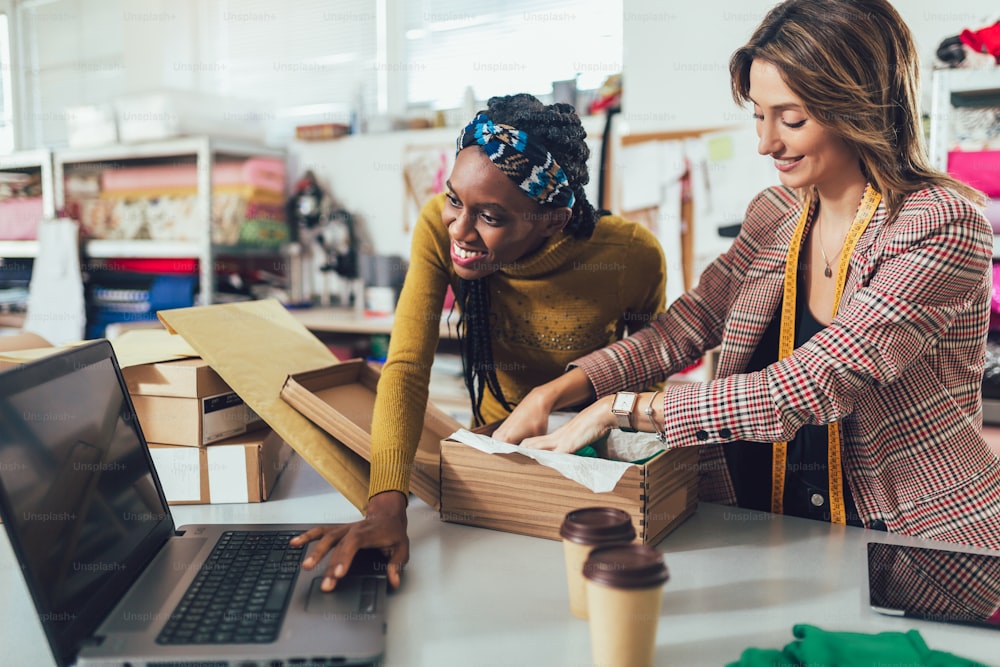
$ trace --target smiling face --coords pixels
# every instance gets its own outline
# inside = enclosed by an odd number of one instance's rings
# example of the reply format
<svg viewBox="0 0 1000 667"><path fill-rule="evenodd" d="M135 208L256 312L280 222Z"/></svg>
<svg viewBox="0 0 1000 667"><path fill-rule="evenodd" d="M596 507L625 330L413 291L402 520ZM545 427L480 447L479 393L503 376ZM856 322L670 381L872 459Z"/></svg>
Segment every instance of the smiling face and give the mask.
<svg viewBox="0 0 1000 667"><path fill-rule="evenodd" d="M572 211L567 207L556 209L543 207L531 199L500 171L478 147L471 146L459 151L447 186L447 195L442 217L451 238L451 258L458 276L469 281L485 277L533 252L543 245L546 239L561 230L569 220Z"/></svg>
<svg viewBox="0 0 1000 667"><path fill-rule="evenodd" d="M847 185L864 179L857 154L838 136L807 115L801 101L788 87L776 66L766 61L753 60L749 75L749 97L752 101L757 133L760 139L758 153L772 156L782 184L794 188L809 188L815 186L820 192L841 190Z"/></svg>

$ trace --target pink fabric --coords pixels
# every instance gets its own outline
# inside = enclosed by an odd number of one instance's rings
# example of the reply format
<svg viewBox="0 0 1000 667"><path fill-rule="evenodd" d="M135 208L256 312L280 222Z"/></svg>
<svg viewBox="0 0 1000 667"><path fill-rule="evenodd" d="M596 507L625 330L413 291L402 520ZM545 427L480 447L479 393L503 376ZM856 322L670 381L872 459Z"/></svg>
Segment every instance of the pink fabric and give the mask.
<svg viewBox="0 0 1000 667"><path fill-rule="evenodd" d="M35 240L37 236L37 226L43 215L42 197L27 197L25 198L14 198L0 201L0 240Z"/></svg>
<svg viewBox="0 0 1000 667"><path fill-rule="evenodd" d="M960 180L982 191L989 197L1000 197L1000 151L951 151L948 155L948 173Z"/></svg>
<svg viewBox="0 0 1000 667"><path fill-rule="evenodd" d="M102 174L102 190L106 192L124 192L140 190L153 190L159 188L197 187L197 172L194 164L189 165L177 165L134 167L105 170ZM241 162L225 162L215 164L213 170L213 185L249 185L283 194L285 190L285 163L280 158L254 157Z"/></svg>

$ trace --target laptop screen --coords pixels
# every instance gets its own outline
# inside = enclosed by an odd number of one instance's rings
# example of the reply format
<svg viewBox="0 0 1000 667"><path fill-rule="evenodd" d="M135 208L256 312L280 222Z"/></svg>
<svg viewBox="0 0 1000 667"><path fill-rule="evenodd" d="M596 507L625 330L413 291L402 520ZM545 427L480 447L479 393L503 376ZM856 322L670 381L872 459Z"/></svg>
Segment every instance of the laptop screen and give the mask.
<svg viewBox="0 0 1000 667"><path fill-rule="evenodd" d="M172 532L173 522L152 471L152 465L109 343L97 340L0 374L0 510L51 645L60 663L71 662L78 650Z"/></svg>

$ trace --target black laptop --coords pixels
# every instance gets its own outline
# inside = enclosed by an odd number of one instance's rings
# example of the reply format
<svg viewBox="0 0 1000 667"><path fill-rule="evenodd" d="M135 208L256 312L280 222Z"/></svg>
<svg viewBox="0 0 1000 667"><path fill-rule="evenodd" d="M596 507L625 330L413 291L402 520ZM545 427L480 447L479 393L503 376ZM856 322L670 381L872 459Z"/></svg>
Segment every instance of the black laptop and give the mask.
<svg viewBox="0 0 1000 667"><path fill-rule="evenodd" d="M386 564L378 551L365 551L333 594L319 591L322 569L307 572L299 567L306 549L290 547L288 539L311 525L174 525L110 342L100 339L0 373L0 513L55 659L58 665L237 665L241 667L282 665L353 665L377 663L385 650Z"/></svg>

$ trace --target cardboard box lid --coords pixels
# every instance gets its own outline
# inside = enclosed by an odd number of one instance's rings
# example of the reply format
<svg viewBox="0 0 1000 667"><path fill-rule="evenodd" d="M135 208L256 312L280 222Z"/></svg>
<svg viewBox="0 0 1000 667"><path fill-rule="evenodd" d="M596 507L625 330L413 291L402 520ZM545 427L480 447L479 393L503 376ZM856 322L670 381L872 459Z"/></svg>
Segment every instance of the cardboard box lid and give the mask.
<svg viewBox="0 0 1000 667"><path fill-rule="evenodd" d="M324 368L289 375L281 391L282 398L336 439L367 460L371 457L370 440L377 384L380 376L379 370L360 358ZM435 509L440 509L440 442L462 427L458 422L428 402L425 412L423 429L411 474L411 491L419 498Z"/></svg>
<svg viewBox="0 0 1000 667"><path fill-rule="evenodd" d="M181 359L199 356L181 337L170 335L166 330L133 330L111 341L119 366L123 369L138 365ZM33 333L26 332L12 336L0 338L0 369L31 362L72 346L88 342L83 340L59 346L53 346L43 338Z"/></svg>
<svg viewBox="0 0 1000 667"><path fill-rule="evenodd" d="M199 398L233 391L229 386L209 365L205 360L198 357L187 358L129 366L122 369L129 393L156 396L191 398Z"/></svg>
<svg viewBox="0 0 1000 667"><path fill-rule="evenodd" d="M367 506L369 474L368 462L320 428L279 396L288 375L336 364L338 360L326 346L300 323L275 299L159 311L158 316L169 330L180 335L258 415L310 465L361 511Z"/></svg>

